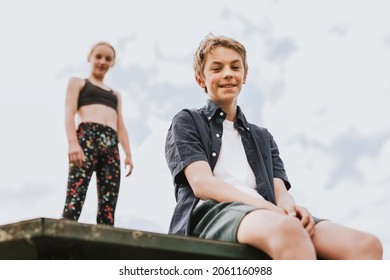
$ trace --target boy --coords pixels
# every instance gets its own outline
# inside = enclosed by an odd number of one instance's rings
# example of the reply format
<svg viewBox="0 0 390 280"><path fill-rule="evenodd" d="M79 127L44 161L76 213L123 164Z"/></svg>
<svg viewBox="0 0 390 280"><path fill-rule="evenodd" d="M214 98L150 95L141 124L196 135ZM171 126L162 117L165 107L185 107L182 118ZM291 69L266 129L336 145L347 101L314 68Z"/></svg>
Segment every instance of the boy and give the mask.
<svg viewBox="0 0 390 280"><path fill-rule="evenodd" d="M174 180L177 204L172 218L169 233L189 235L250 245L266 253L273 259L382 259L382 244L375 236L326 221L313 218L307 209L296 204L293 198L288 192L290 185L276 144L269 131L248 122L237 102L242 87L246 80L248 70L245 47L236 40L222 36L209 35L201 43L194 57L194 67L196 82L204 89L208 98L206 106L195 110L182 110L173 119L166 140L166 159Z"/></svg>

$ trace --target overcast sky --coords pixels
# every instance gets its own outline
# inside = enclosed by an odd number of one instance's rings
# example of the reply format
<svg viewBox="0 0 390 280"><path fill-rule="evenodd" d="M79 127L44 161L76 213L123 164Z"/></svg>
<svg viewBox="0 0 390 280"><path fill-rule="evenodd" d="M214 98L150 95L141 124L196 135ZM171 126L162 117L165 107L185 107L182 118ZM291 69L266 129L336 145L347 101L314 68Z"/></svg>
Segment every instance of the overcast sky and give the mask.
<svg viewBox="0 0 390 280"><path fill-rule="evenodd" d="M1 40L0 99L1 140L0 151L0 225L39 217L58 218L61 214L65 197L67 174L67 143L64 126L64 98L68 79L73 76L87 77L90 67L86 59L91 46L98 41L110 41L117 49L117 63L107 77L107 84L122 93L124 118L130 136L135 168L132 177L122 179L116 218L116 227L166 233L175 202L172 180L164 158L165 136L172 118L181 108L203 106L207 97L193 79L192 62L193 54L200 41L209 33L234 37L247 47L249 72L239 103L251 122L267 127L276 139L292 185L292 192L298 203L305 205L315 215L379 235L385 246L385 257L390 260L390 232L387 223L390 219L390 129L388 107L390 103L390 4L387 0L259 1L213 1L147 0L143 1L99 0L68 1L17 0L0 2L0 36ZM93 179L80 221L93 224L96 218L96 187Z"/></svg>

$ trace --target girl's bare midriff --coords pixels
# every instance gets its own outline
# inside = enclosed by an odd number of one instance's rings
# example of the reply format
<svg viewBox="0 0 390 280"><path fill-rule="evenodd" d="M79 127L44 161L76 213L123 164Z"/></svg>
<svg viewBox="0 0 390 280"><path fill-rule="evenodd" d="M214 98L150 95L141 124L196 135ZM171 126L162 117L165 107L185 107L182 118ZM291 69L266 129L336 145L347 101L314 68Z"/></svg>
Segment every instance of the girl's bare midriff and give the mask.
<svg viewBox="0 0 390 280"><path fill-rule="evenodd" d="M101 124L113 128L117 132L117 112L112 108L105 105L97 104L87 105L83 106L78 109L78 113L77 124L84 122L92 122Z"/></svg>

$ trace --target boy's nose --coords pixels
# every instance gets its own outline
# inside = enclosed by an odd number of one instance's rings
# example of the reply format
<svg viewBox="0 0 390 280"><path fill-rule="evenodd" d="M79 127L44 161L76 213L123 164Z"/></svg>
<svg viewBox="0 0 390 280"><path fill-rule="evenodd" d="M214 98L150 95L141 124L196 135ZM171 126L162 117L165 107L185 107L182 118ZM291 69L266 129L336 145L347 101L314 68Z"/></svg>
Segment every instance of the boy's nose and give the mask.
<svg viewBox="0 0 390 280"><path fill-rule="evenodd" d="M224 80L225 79L232 78L233 76L231 72L229 71L225 71L223 75Z"/></svg>

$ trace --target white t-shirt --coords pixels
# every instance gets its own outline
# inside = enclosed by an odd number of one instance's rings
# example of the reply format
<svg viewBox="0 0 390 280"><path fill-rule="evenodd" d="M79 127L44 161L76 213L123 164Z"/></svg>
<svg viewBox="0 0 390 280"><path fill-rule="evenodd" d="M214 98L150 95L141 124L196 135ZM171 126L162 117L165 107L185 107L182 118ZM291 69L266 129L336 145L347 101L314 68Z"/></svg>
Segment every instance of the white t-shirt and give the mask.
<svg viewBox="0 0 390 280"><path fill-rule="evenodd" d="M224 119L223 126L222 143L220 153L215 167L213 171L213 175L232 185L236 188L258 198L263 198L256 190L256 178L248 162L242 142L240 133L234 127L234 123Z"/></svg>

